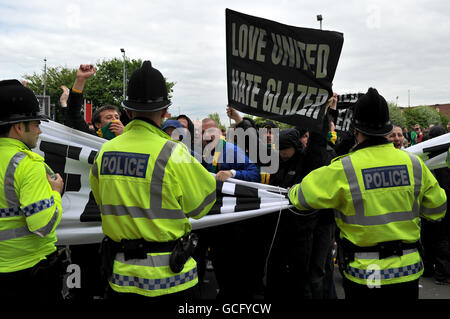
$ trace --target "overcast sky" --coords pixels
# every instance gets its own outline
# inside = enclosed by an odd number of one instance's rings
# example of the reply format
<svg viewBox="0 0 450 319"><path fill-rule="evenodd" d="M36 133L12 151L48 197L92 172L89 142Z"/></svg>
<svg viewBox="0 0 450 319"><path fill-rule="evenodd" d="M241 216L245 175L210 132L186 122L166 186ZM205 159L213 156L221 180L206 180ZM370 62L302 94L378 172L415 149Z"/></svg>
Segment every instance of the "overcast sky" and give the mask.
<svg viewBox="0 0 450 319"><path fill-rule="evenodd" d="M76 69L81 63L95 63L102 59L123 58L119 48L125 48L127 57L136 59L151 60L153 65L170 81L176 82L170 112L175 116L179 112L201 119L211 112L217 112L225 119L225 107L227 103L225 37L225 8L299 27L318 28L317 13L323 16L323 29L341 32L344 36L344 44L334 80L333 90L339 94L365 92L372 85L389 101L395 102L398 98L398 106L408 106L408 89L411 105L450 103L450 2L442 0L337 1L333 0L219 1L194 0L188 1L169 0L163 1L113 1L73 0L65 2L59 1L0 1L0 59L1 79L17 78L22 80L23 75L42 72L45 56L48 67L65 66Z"/></svg>

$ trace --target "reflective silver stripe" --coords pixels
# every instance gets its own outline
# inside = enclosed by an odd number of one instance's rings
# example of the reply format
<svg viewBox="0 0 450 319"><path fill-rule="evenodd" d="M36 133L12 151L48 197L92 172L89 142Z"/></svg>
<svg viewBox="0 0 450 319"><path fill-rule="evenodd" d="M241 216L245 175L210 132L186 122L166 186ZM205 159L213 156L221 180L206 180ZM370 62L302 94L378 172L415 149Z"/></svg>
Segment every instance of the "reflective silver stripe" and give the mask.
<svg viewBox="0 0 450 319"><path fill-rule="evenodd" d="M102 215L108 215L123 216L128 215L133 218L161 219L185 219L186 215L180 210L162 210L146 209L139 207L129 207L122 205L102 205Z"/></svg>
<svg viewBox="0 0 450 319"><path fill-rule="evenodd" d="M406 152L410 158L412 163L413 168L414 184L415 182L414 191L414 195L417 200L421 190L422 178L422 168L419 159L414 155L408 152Z"/></svg>
<svg viewBox="0 0 450 319"><path fill-rule="evenodd" d="M131 276L121 275L113 273L111 280L113 284L124 287L134 287L146 290L154 290L165 289L184 284L197 278L197 268L194 268L188 272L165 278L157 279L148 279L135 276Z"/></svg>
<svg viewBox="0 0 450 319"><path fill-rule="evenodd" d="M55 211L52 217L48 223L44 227L32 232L42 237L44 237L48 235L52 230L57 220L59 215L59 211L57 207L56 207Z"/></svg>
<svg viewBox="0 0 450 319"><path fill-rule="evenodd" d="M17 197L14 186L14 182L15 178L14 177L16 169L21 160L23 160L27 155L22 152L17 152L11 159L6 170L4 184L4 190L7 203L8 207L20 207L20 203Z"/></svg>
<svg viewBox="0 0 450 319"><path fill-rule="evenodd" d="M33 233L29 231L29 229L25 226L17 228L5 230L0 231L0 241L4 241L17 238L24 237L30 235L34 234Z"/></svg>
<svg viewBox="0 0 450 319"><path fill-rule="evenodd" d="M22 209L25 215L25 217L28 217L34 214L49 208L53 206L55 203L54 198L52 195L50 199L44 199L37 202L31 204L27 206Z"/></svg>
<svg viewBox="0 0 450 319"><path fill-rule="evenodd" d="M428 208L424 206L421 206L420 208L420 212L425 215L428 215L439 214L447 210L447 202L443 202L445 203L440 206L435 208Z"/></svg>
<svg viewBox="0 0 450 319"><path fill-rule="evenodd" d="M163 147L156 160L152 175L151 183L150 188L150 208L154 211L163 212L166 210L162 208L162 193L163 181L166 167L171 155L177 145L178 144L172 141L167 141Z"/></svg>
<svg viewBox="0 0 450 319"><path fill-rule="evenodd" d="M305 208L310 210L314 209L309 205L308 205L305 198L301 188L301 183L298 188L298 199L300 204Z"/></svg>
<svg viewBox="0 0 450 319"><path fill-rule="evenodd" d="M157 267L162 267L169 266L170 252L169 254L157 255L147 255L147 259L135 259L125 260L124 255L123 253L117 253L115 260L119 262L124 264L136 266ZM189 257L188 261L191 259Z"/></svg>
<svg viewBox="0 0 450 319"><path fill-rule="evenodd" d="M382 269L379 272L380 279L382 280L398 278L411 275L418 273L422 270L423 266L422 262L417 263L408 266L396 268ZM367 270L355 268L348 266L346 271L349 275L359 279L363 279L365 280L370 279L374 279L375 270Z"/></svg>
<svg viewBox="0 0 450 319"><path fill-rule="evenodd" d="M209 194L199 206L195 209L188 213L187 214L188 217L194 217L200 214L205 208L207 206L213 202L216 198L216 192L215 190L210 194Z"/></svg>
<svg viewBox="0 0 450 319"><path fill-rule="evenodd" d="M360 188L356 174L350 156L345 156L347 157L342 158L341 162L348 181L351 194L355 211L355 221L362 220L364 219L365 212L364 211L364 206L362 194Z"/></svg>
<svg viewBox="0 0 450 319"><path fill-rule="evenodd" d="M364 216L362 219L358 216L353 215L349 216L341 212L336 210L335 213L336 218L342 219L342 221L348 224L367 226L384 225L393 222L397 222L413 220L414 218L418 217L418 213L413 213L416 211L394 212L390 213L386 213L382 215L368 216Z"/></svg>
<svg viewBox="0 0 450 319"><path fill-rule="evenodd" d="M354 256L355 256L356 259L380 259L379 257L379 253L377 252L356 252ZM403 255L411 254L412 253L417 252L417 249L406 249L408 250L403 250Z"/></svg>
<svg viewBox="0 0 450 319"><path fill-rule="evenodd" d="M342 221L348 224L367 226L382 225L394 222L413 220L419 216L418 196L419 196L421 188L421 181L422 169L419 160L413 155L408 153L412 161L414 181L414 195L415 199L411 211L397 212L386 213L382 215L369 216L365 216L364 209L364 205L361 191L353 165L349 156L345 157L341 160L348 182L355 210L355 215L346 215L339 211L335 211L336 218L342 219Z"/></svg>

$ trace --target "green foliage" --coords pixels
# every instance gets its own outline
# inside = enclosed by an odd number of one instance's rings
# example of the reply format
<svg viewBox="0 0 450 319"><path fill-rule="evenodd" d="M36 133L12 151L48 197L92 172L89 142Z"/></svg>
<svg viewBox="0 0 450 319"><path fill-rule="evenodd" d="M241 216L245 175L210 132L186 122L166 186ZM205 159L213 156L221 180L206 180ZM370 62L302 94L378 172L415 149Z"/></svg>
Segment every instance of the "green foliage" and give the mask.
<svg viewBox="0 0 450 319"><path fill-rule="evenodd" d="M438 114L440 118L440 123L445 129L447 126L447 125L450 121L450 117L445 114L442 112L438 112Z"/></svg>
<svg viewBox="0 0 450 319"><path fill-rule="evenodd" d="M84 98L92 102L94 109L110 103L121 108L121 104L123 100L123 60L118 58L114 58L109 60L104 59L97 62L95 66L97 70L95 76L87 81L84 90ZM55 105L55 120L62 123L62 118L59 98L62 92L61 85L71 88L75 80L77 69L70 69L66 67L47 67L47 74L46 94L50 95L51 103ZM34 91L37 96L43 94L43 75L35 73L31 75L24 75L23 78L27 80L27 86ZM127 83L132 73L142 65L142 59L126 59ZM170 99L175 82L170 82L165 78Z"/></svg>
<svg viewBox="0 0 450 319"><path fill-rule="evenodd" d="M280 130L283 129L292 128L296 126L292 126L292 125L280 122L261 117L257 117L253 119L258 127L268 120L274 123Z"/></svg>
<svg viewBox="0 0 450 319"><path fill-rule="evenodd" d="M47 70L46 95L50 95L50 103L53 104L59 105L59 98L62 92L61 86L64 85L70 88L74 81L76 74L76 70L65 67L48 67ZM33 73L32 75L24 75L23 77L27 82L27 87L31 89L36 95L43 95L43 91L44 87L43 82L43 78L42 74ZM55 118L57 122L62 122L62 115L60 111L60 107L55 107Z"/></svg>
<svg viewBox="0 0 450 319"><path fill-rule="evenodd" d="M441 123L441 118L438 113L434 108L427 106L419 106L414 108L404 108L403 114L406 120L408 128L410 128L416 124L419 124L420 126L425 128L432 124L436 125Z"/></svg>
<svg viewBox="0 0 450 319"><path fill-rule="evenodd" d="M111 104L116 106L120 106L123 100L123 60L118 58L114 58L110 60L104 60L97 62L96 67L97 70L95 76L88 80L85 86L84 97L89 100L91 100L94 107L99 107L107 104ZM130 75L141 66L143 60L130 60L126 59L127 81L128 82Z"/></svg>
<svg viewBox="0 0 450 319"><path fill-rule="evenodd" d="M216 112L214 113L212 113L207 116L212 119L213 119L217 122L220 129L222 130L226 130L226 129L225 125L222 124L220 118L219 114Z"/></svg>
<svg viewBox="0 0 450 319"><path fill-rule="evenodd" d="M407 126L407 122L405 117L403 114L402 109L398 107L393 103L389 102L388 105L390 118L391 122L395 125L397 125L403 128L403 127Z"/></svg>

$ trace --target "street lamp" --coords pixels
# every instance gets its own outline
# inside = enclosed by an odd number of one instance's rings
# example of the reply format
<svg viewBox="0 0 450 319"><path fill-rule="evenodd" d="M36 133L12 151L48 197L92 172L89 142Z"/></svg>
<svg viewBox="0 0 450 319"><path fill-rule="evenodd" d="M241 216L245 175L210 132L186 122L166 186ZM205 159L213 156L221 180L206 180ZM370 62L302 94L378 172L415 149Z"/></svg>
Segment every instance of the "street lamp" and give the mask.
<svg viewBox="0 0 450 319"><path fill-rule="evenodd" d="M126 98L126 63L125 50L126 49L122 48L119 50L122 52L123 56L123 100L127 99Z"/></svg>
<svg viewBox="0 0 450 319"><path fill-rule="evenodd" d="M47 61L45 57L44 60L44 69L43 84L43 94L45 99L46 91L46 78L47 76L46 71L47 67L46 69L46 63Z"/></svg>
<svg viewBox="0 0 450 319"><path fill-rule="evenodd" d="M46 98L46 90L47 72L47 68L46 64L47 60L45 56L44 59L44 66L43 83L43 95L42 106L42 110L45 114L46 110L46 102L45 104Z"/></svg>
<svg viewBox="0 0 450 319"><path fill-rule="evenodd" d="M322 22L323 18L322 15L317 15L317 21L321 22L320 23L320 30L322 30Z"/></svg>

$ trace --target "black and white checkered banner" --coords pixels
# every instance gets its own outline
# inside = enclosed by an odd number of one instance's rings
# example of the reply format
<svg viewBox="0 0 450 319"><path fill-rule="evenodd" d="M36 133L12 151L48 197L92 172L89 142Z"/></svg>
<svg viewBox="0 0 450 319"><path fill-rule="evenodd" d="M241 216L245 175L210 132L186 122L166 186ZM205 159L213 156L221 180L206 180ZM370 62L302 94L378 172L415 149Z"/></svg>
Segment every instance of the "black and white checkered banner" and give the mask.
<svg viewBox="0 0 450 319"><path fill-rule="evenodd" d="M55 122L41 123L41 128L43 132L40 137L40 141L34 151L44 157L46 162L55 172L60 174L64 180L64 190L62 198L63 216L57 229L58 245L86 244L100 242L103 237L101 226L100 212L92 195L89 183L89 173L95 156L102 145L106 140L86 133L75 130ZM199 229L237 221L258 216L291 207L285 195L287 190L273 186L230 179L226 182L217 184L217 201L208 215L198 220L190 219L193 229Z"/></svg>

